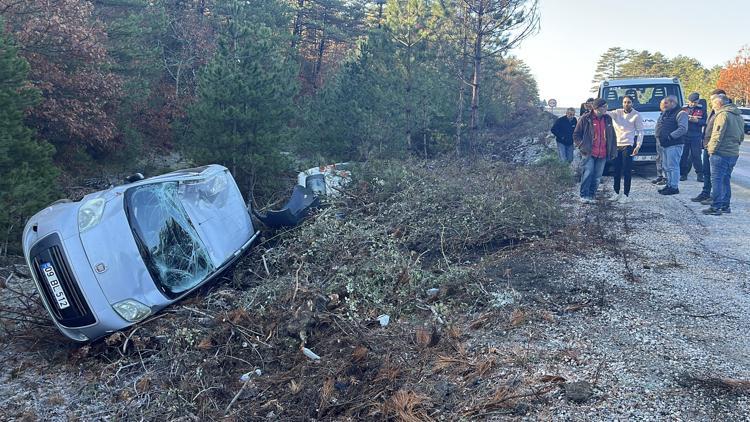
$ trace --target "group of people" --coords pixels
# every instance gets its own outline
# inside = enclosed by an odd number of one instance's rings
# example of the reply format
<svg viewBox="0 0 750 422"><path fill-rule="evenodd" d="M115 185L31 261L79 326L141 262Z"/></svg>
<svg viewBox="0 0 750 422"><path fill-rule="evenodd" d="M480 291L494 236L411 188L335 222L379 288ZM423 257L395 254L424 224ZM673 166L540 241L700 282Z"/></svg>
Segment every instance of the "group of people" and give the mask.
<svg viewBox="0 0 750 422"><path fill-rule="evenodd" d="M688 105L681 108L675 95L666 96L660 103L661 113L655 126L657 178L651 182L662 187L657 193L664 195L679 195L679 181L686 181L692 166L695 170L698 181L703 183L702 193L690 200L710 206L703 210L703 214L716 215L731 213L731 174L739 156L739 147L744 138L744 123L740 112L723 90L718 89L711 92L710 102L712 110L709 116L698 92L688 95ZM609 200L626 204L630 199L633 157L639 155L644 135L643 120L639 112L633 107L635 99L627 95L622 98L622 108L611 111L603 98L591 98L582 106L580 118L575 118L575 109L569 108L564 116L556 120L551 131L556 137L560 160L570 163L574 160L574 147L578 148L581 156L580 167L581 172L580 201L587 204L595 203L595 197L606 163L612 161L614 166L613 194Z"/></svg>

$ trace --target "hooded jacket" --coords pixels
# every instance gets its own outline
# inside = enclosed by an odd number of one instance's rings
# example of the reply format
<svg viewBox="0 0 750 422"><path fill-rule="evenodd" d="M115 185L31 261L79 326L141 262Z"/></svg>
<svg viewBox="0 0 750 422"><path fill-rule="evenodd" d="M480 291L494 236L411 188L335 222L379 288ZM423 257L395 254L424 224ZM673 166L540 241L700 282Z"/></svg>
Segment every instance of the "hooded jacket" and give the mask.
<svg viewBox="0 0 750 422"><path fill-rule="evenodd" d="M594 131L592 119L593 111L585 114L579 119L573 134L573 139L575 144L580 150L582 154L587 155L591 154L593 146ZM607 160L613 160L617 155L617 138L612 119L609 115L604 114L604 118L606 126L605 132L606 136L606 144Z"/></svg>
<svg viewBox="0 0 750 422"><path fill-rule="evenodd" d="M739 156L739 147L744 138L744 121L740 111L734 104L730 103L725 105L717 111L714 117L711 135L706 148L711 155L716 154L723 157L734 157Z"/></svg>

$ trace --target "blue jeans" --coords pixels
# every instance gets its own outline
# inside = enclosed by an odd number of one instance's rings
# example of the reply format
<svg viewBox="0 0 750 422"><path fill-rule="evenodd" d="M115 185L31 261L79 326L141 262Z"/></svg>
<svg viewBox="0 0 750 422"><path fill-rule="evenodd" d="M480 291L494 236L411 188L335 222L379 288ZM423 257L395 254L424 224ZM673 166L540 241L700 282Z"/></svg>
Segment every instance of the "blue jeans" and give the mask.
<svg viewBox="0 0 750 422"><path fill-rule="evenodd" d="M664 158L662 163L667 180L667 186L677 189L680 176L680 162L684 145L673 145L663 149L664 153Z"/></svg>
<svg viewBox="0 0 750 422"><path fill-rule="evenodd" d="M558 155L560 160L564 162L571 163L573 160L573 155L574 149L573 145L567 145L557 142Z"/></svg>
<svg viewBox="0 0 750 422"><path fill-rule="evenodd" d="M712 185L713 189L711 195L713 208L718 209L729 207L731 198L731 187L730 180L733 169L737 162L738 157L724 157L713 153L710 158Z"/></svg>
<svg viewBox="0 0 750 422"><path fill-rule="evenodd" d="M702 193L710 197L712 185L711 178L711 172L710 157L707 150L703 148L702 159L702 167L704 178L704 182L702 190Z"/></svg>
<svg viewBox="0 0 750 422"><path fill-rule="evenodd" d="M582 166L583 174L581 179L580 192L580 196L583 198L587 198L594 199L599 183L603 173L606 161L606 158L598 158L592 157L590 154L583 158Z"/></svg>

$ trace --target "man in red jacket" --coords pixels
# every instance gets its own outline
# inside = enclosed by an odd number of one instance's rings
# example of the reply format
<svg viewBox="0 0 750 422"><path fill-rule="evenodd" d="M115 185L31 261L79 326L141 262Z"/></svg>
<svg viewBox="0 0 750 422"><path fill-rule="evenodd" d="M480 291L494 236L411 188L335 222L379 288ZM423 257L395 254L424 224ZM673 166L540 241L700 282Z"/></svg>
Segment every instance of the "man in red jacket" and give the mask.
<svg viewBox="0 0 750 422"><path fill-rule="evenodd" d="M604 99L598 98L593 102L592 111L583 115L579 120L573 133L574 142L581 152L583 172L580 189L581 202L589 204L595 202L595 196L604 168L606 161L614 159L617 154L617 139L612 119L607 113L607 104Z"/></svg>

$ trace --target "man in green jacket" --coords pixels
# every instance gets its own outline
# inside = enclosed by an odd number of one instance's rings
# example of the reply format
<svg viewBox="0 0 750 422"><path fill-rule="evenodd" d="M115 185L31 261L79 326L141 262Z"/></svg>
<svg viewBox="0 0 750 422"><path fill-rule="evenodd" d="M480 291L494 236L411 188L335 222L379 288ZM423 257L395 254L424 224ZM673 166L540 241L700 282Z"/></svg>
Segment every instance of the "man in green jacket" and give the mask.
<svg viewBox="0 0 750 422"><path fill-rule="evenodd" d="M731 213L730 203L731 195L731 186L730 182L731 174L739 156L739 147L744 138L744 122L739 110L726 95L719 94L711 97L712 108L716 110L711 135L706 148L710 158L712 184L713 188L711 193L712 205L703 211L703 214L718 215Z"/></svg>

